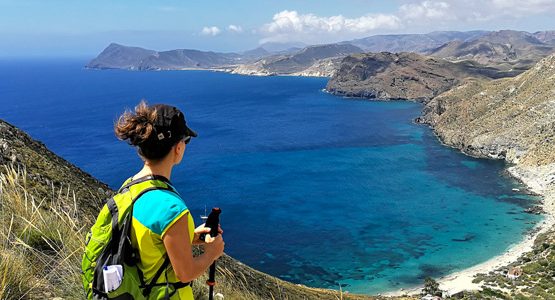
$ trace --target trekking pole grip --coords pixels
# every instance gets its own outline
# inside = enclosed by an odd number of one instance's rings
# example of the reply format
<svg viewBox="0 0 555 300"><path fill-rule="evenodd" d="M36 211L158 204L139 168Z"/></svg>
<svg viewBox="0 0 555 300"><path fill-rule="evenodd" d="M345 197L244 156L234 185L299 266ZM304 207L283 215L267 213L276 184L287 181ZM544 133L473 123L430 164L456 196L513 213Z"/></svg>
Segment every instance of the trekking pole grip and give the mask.
<svg viewBox="0 0 555 300"><path fill-rule="evenodd" d="M210 228L210 237L216 237L219 233L219 216L221 212L221 208L213 208L206 221L205 226ZM216 262L214 261L211 265L209 269L209 277L206 282L209 287L209 300L213 300L213 288L215 284L215 278Z"/></svg>

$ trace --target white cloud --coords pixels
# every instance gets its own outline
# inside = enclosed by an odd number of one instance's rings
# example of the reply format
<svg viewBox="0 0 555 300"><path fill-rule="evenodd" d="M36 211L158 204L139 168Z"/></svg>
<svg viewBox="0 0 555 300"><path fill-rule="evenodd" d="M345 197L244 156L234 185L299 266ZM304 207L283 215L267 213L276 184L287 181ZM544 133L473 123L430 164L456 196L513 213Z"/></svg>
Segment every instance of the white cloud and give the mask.
<svg viewBox="0 0 555 300"><path fill-rule="evenodd" d="M443 20L456 19L451 10L451 5L445 2L424 1L416 4L405 4L400 6L399 11L400 18L404 21L411 21L434 20Z"/></svg>
<svg viewBox="0 0 555 300"><path fill-rule="evenodd" d="M373 34L419 32L427 32L439 30L465 30L461 28L472 28L481 27L485 29L510 26L506 29L516 29L513 24L525 24L527 20L532 20L536 16L555 16L555 0L410 0L398 0L399 6L396 12L385 14L368 14L353 18L347 18L342 15L328 16L320 16L310 13L303 14L293 10L286 10L276 13L270 22L266 23L256 31L261 37L260 42L279 42L302 41L306 43L320 43L336 41L368 36Z"/></svg>
<svg viewBox="0 0 555 300"><path fill-rule="evenodd" d="M394 29L400 27L400 22L397 16L381 14L363 16L358 18L346 18L341 15L326 17L322 17L312 14L300 14L296 11L291 11L285 10L274 15L272 22L266 24L261 28L260 32L266 36L262 42L282 42L294 39L310 40L314 38L325 36L330 36L351 35L355 33L367 33L379 29Z"/></svg>
<svg viewBox="0 0 555 300"><path fill-rule="evenodd" d="M221 33L221 31L218 27L214 26L210 26L212 27L204 27L201 32L201 34L206 35L215 36Z"/></svg>
<svg viewBox="0 0 555 300"><path fill-rule="evenodd" d="M466 0L462 1L458 0L428 0L419 2L406 0L404 1L408 2L400 6L399 11L400 18L409 23L413 21L417 21L424 24L428 22L436 20L466 24L474 22L483 22L495 20L503 20L528 17L540 14L555 14L555 0Z"/></svg>
<svg viewBox="0 0 555 300"><path fill-rule="evenodd" d="M234 25L232 24L228 26L228 31L232 32L239 33L243 32L243 28L241 26L237 25Z"/></svg>
<svg viewBox="0 0 555 300"><path fill-rule="evenodd" d="M551 0L490 0L487 2L491 2L492 6L499 10L503 13L519 17L531 14L535 14L550 11L555 14L555 1Z"/></svg>

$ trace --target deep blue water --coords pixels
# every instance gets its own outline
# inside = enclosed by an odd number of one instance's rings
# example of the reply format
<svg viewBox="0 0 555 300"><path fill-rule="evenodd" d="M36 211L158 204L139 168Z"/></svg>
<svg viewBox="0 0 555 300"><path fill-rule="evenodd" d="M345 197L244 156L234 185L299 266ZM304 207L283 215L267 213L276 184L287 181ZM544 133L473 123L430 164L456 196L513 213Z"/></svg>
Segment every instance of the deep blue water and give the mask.
<svg viewBox="0 0 555 300"><path fill-rule="evenodd" d="M425 276L440 276L479 263L499 254L522 237L541 218L521 212L537 199L511 192L517 184L502 175L503 162L474 159L440 145L430 129L411 123L421 110L420 104L401 102L374 102L343 99L322 92L327 79L290 77L251 77L200 71L139 72L86 70L82 68L86 61L68 60L45 61L0 61L0 117L29 132L31 136L42 141L53 151L115 188L125 179L140 169L141 164L133 149L115 138L112 130L113 122L125 108L132 108L143 97L151 103L166 102L182 108L190 125L200 136L189 144L182 164L173 171L172 178L198 220L205 207L221 206L227 253L260 270L290 281L318 287L338 288L341 283L346 291L362 293L377 293L422 283Z"/></svg>

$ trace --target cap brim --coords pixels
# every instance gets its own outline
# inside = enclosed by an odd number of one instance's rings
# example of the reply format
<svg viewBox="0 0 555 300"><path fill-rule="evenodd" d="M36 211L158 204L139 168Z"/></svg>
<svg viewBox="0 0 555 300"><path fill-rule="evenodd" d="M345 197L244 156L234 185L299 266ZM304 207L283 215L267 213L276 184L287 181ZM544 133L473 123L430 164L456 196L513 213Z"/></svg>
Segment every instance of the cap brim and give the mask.
<svg viewBox="0 0 555 300"><path fill-rule="evenodd" d="M194 131L188 127L186 125L186 134L187 136L196 137L199 135Z"/></svg>

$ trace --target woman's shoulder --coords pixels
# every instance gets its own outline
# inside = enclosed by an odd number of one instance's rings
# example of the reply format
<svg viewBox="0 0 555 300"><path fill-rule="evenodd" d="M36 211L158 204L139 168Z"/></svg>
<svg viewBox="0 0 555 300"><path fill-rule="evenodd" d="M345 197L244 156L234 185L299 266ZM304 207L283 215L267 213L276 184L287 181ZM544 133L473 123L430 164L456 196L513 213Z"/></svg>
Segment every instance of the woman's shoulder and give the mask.
<svg viewBox="0 0 555 300"><path fill-rule="evenodd" d="M171 191L165 190L152 190L141 196L134 205L133 214L134 218L152 231L160 235L164 232L166 228L178 218L186 213L188 209L182 198L177 194Z"/></svg>
<svg viewBox="0 0 555 300"><path fill-rule="evenodd" d="M181 207L187 208L185 202L180 195L175 192L168 190L158 189L149 191L144 194L137 200L136 205L154 208L155 207L164 208L168 208L176 206Z"/></svg>

